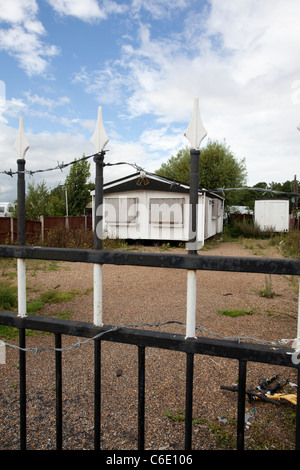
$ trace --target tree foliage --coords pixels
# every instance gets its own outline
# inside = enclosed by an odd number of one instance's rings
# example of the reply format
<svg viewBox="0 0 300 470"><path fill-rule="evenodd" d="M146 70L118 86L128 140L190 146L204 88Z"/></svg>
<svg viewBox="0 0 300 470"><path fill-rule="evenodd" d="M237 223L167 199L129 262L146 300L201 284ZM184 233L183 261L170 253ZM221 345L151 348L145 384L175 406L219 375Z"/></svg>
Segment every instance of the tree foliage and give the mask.
<svg viewBox="0 0 300 470"><path fill-rule="evenodd" d="M49 214L49 200L50 194L45 182L45 181L40 182L36 186L34 182L28 184L26 196L26 218L30 220L38 220L41 215L47 216L51 214Z"/></svg>
<svg viewBox="0 0 300 470"><path fill-rule="evenodd" d="M89 190L87 186L88 180L90 176L90 163L86 160L79 160L71 166L69 174L66 178L65 183L66 188L67 187L68 202L69 210L69 214L74 216L79 215L84 215L86 206L90 199L90 194Z"/></svg>
<svg viewBox="0 0 300 470"><path fill-rule="evenodd" d="M238 160L231 151L229 146L227 146L225 142L221 143L217 141L209 140L206 147L200 151L199 170L199 179L200 187L210 190L225 187L238 187L246 183L247 171L246 173L245 159ZM162 164L160 169L155 172L162 176L179 181L188 183L190 170L190 151L187 147L180 150L177 155L170 158L167 163Z"/></svg>

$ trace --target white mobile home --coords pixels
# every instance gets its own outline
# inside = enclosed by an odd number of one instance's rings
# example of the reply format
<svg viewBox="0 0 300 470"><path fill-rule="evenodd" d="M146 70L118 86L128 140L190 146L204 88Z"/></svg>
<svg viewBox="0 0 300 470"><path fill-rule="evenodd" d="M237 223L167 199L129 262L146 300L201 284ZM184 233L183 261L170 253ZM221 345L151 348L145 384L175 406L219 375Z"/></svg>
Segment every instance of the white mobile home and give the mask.
<svg viewBox="0 0 300 470"><path fill-rule="evenodd" d="M14 209L14 205L13 203L5 202L0 202L0 217L8 217L12 215L12 210Z"/></svg>
<svg viewBox="0 0 300 470"><path fill-rule="evenodd" d="M281 199L277 200L274 199L270 200L255 200L254 217L255 223L259 226L261 230L272 230L275 232L282 232L289 231L289 200Z"/></svg>
<svg viewBox="0 0 300 470"><path fill-rule="evenodd" d="M103 194L103 237L138 240L181 241L186 243L189 239L189 186L163 177L145 172L139 172L105 184ZM198 193L197 227L198 243L198 249L204 245L204 240L223 231L223 222L224 202L222 197L202 189ZM92 213L94 218L94 191L91 191L92 199Z"/></svg>

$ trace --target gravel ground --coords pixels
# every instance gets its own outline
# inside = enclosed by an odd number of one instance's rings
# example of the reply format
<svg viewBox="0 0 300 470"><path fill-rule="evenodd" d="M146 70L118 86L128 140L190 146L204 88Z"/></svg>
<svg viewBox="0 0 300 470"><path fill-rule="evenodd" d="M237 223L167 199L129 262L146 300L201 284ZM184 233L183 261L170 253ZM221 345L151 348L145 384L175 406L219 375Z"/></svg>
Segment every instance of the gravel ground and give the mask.
<svg viewBox="0 0 300 470"><path fill-rule="evenodd" d="M221 336L244 336L265 340L275 340L294 337L297 322L298 296L293 278L284 276L272 276L272 285L276 295L272 298L262 298L257 292L266 286L266 275L236 273L199 272L197 276L197 324ZM185 323L186 299L186 272L182 270L136 267L104 266L104 324L115 325L162 322L175 320ZM155 349L146 349L146 448L150 450L184 450L185 354ZM220 389L221 385L232 385L236 383L238 370L236 361L203 356L195 358L193 448L197 450L211 450L235 448L237 394ZM102 348L103 373L102 384L102 449L137 450L137 351L135 347L104 342ZM63 357L63 448L67 450L93 449L93 345L89 343L77 349L64 352ZM27 406L28 450L55 450L55 376L53 351L36 353L27 353ZM58 312L72 312L71 319L92 323L93 301L92 296L93 266L63 263L52 269L28 268L28 287L32 298L49 289L78 291L71 301L57 304L49 304L38 314L53 315ZM267 402L247 402L248 424L246 428L246 448L277 449L294 449L294 429L292 416L296 406L286 403L276 406ZM18 350L6 347L6 365L0 365L1 388L0 425L0 450L19 450L19 405ZM198 254L234 256L264 256L281 257L280 253L260 242L250 247L236 243L222 243ZM247 388L254 389L260 378L278 375L278 380L287 379L291 384L296 382L295 371L274 366L248 363ZM53 339L50 335L27 336L27 347L53 348ZM246 309L252 314L234 318L218 315L220 309ZM184 327L177 325L167 325L154 330L185 334ZM77 338L63 337L63 348L77 343ZM285 391L295 393L295 388L287 384ZM185 252L179 248L170 248L168 252ZM148 248L157 252L159 248Z"/></svg>

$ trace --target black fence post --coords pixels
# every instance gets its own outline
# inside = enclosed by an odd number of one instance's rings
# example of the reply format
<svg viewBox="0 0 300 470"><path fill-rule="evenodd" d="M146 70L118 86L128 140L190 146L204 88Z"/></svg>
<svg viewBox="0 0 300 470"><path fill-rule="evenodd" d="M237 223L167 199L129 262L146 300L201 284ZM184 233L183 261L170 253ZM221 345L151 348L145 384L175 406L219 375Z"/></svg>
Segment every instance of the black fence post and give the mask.
<svg viewBox="0 0 300 470"><path fill-rule="evenodd" d="M17 193L17 235L18 245L26 245L26 218L25 195L25 163L26 163L24 159L17 159L18 170Z"/></svg>
<svg viewBox="0 0 300 470"><path fill-rule="evenodd" d="M138 450L143 451L145 443L145 348L141 346L138 349Z"/></svg>
<svg viewBox="0 0 300 470"><path fill-rule="evenodd" d="M55 369L56 377L56 450L62 450L62 430L63 426L62 419L62 350L61 352L62 345L61 334L55 334L55 357L56 371Z"/></svg>
<svg viewBox="0 0 300 470"><path fill-rule="evenodd" d="M101 340L97 338L94 342L94 450L99 451L101 447Z"/></svg>
<svg viewBox="0 0 300 470"><path fill-rule="evenodd" d="M198 202L199 178L199 164L200 150L192 149L190 151L191 160L190 169L190 178L189 176L190 184L190 196L189 200L190 206L190 212L189 235L189 247L188 254L197 254L197 240Z"/></svg>
<svg viewBox="0 0 300 470"><path fill-rule="evenodd" d="M237 429L237 450L244 450L244 440L245 418L245 408L246 386L246 376L247 362L244 360L240 360L239 363L238 387L238 406Z"/></svg>
<svg viewBox="0 0 300 470"><path fill-rule="evenodd" d="M95 206L95 213L94 242L94 249L103 249L103 173L105 152L101 150L101 152L94 156L94 161L96 166L95 183L95 200L94 198Z"/></svg>
<svg viewBox="0 0 300 470"><path fill-rule="evenodd" d="M192 427L193 415L192 417L193 411L193 388L194 366L194 353L187 353L186 358L186 396L185 429L185 450L191 450L192 446Z"/></svg>

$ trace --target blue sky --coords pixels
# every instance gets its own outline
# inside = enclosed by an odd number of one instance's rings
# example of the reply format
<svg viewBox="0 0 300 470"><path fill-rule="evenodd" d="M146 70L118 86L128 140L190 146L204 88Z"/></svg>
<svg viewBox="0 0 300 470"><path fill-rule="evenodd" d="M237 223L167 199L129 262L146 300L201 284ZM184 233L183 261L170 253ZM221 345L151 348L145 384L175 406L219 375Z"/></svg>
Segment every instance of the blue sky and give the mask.
<svg viewBox="0 0 300 470"><path fill-rule="evenodd" d="M13 147L18 132L19 116L23 116L25 133L30 146L26 154L26 166L28 170L47 169L85 155L91 155L95 150L90 140L95 128L98 106L102 106L104 124L108 138L106 162L126 161L137 164L149 171L155 171L181 148L189 144L184 134L192 115L194 98L199 98L200 112L207 135L201 145L206 146L207 139L225 141L238 159L245 158L249 185L262 181L284 182L300 176L300 133L297 127L300 123L300 1L294 0L103 0L0 0L0 171L16 170L17 154ZM27 182L44 180L49 188L65 181L68 169L28 175ZM13 201L16 197L17 179L0 173L0 201ZM105 167L105 181L132 173L131 166ZM94 165L91 159L92 181L94 177Z"/></svg>

